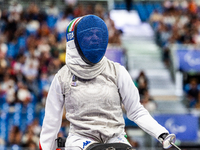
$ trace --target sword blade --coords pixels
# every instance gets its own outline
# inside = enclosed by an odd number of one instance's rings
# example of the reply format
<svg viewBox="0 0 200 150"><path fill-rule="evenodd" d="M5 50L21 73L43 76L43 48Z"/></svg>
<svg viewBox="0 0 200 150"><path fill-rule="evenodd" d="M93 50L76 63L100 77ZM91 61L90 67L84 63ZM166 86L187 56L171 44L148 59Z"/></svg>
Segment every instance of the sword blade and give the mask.
<svg viewBox="0 0 200 150"><path fill-rule="evenodd" d="M182 150L172 142L169 143L177 149L178 150Z"/></svg>

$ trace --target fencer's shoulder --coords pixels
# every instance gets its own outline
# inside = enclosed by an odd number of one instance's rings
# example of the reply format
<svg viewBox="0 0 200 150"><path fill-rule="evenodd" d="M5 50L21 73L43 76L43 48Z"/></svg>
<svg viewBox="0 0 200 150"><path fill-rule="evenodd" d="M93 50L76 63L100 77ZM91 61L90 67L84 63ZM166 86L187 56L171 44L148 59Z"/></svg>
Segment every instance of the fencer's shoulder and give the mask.
<svg viewBox="0 0 200 150"><path fill-rule="evenodd" d="M69 70L67 66L68 65L66 65L62 66L62 67L58 72L59 75L64 73L69 72Z"/></svg>
<svg viewBox="0 0 200 150"><path fill-rule="evenodd" d="M108 73L113 75L117 78L118 75L121 67L121 64L118 63L111 60L107 59L107 63L106 67L105 72L109 72Z"/></svg>
<svg viewBox="0 0 200 150"><path fill-rule="evenodd" d="M64 65L57 73L57 77L61 87L62 93L65 94L65 90L68 89L69 89L69 84L71 77L72 79L72 74L67 65Z"/></svg>
<svg viewBox="0 0 200 150"><path fill-rule="evenodd" d="M120 63L112 61L112 60L107 59L107 62L108 66L112 66L113 67L118 68L122 65Z"/></svg>
<svg viewBox="0 0 200 150"><path fill-rule="evenodd" d="M70 76L71 74L71 72L67 66L68 65L64 65L57 73L58 79L59 77L62 81L63 80Z"/></svg>

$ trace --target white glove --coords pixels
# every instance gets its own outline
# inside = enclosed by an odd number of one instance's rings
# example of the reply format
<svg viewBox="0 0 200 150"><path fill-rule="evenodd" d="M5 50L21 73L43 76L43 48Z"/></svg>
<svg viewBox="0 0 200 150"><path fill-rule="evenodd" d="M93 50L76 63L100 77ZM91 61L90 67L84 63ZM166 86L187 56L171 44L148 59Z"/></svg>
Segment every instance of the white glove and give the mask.
<svg viewBox="0 0 200 150"><path fill-rule="evenodd" d="M175 143L176 138L175 134L171 134L166 133L162 134L161 134L158 139L161 143L162 144L164 149L167 149L171 147L171 145L172 147L171 142L174 143Z"/></svg>

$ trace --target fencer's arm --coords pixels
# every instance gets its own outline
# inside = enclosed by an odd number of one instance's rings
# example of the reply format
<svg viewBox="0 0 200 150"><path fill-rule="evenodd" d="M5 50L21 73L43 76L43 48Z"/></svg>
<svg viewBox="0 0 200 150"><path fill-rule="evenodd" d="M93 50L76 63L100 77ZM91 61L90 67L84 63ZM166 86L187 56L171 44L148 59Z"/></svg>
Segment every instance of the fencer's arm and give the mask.
<svg viewBox="0 0 200 150"><path fill-rule="evenodd" d="M56 144L55 140L60 129L62 121L63 108L64 104L63 96L61 91L61 87L56 74L51 84L46 101L45 110L45 114L44 118L41 132L40 137L40 150L55 150L56 148Z"/></svg>
<svg viewBox="0 0 200 150"><path fill-rule="evenodd" d="M139 127L149 134L158 139L159 136L163 133L168 133L168 131L155 120L143 106L140 102L140 99L138 90L134 84L127 70L122 66L120 66L120 68L118 76L118 86L120 94L122 98L122 102L124 106L127 113L127 117L131 120L135 122Z"/></svg>

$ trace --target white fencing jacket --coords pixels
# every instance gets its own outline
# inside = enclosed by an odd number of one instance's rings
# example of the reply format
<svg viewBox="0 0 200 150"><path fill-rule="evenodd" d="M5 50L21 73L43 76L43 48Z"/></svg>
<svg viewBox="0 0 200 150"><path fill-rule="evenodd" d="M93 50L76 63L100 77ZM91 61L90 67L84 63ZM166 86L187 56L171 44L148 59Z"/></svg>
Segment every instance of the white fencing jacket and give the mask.
<svg viewBox="0 0 200 150"><path fill-rule="evenodd" d="M87 65L80 57L73 42L68 42L67 47L66 60L66 64L55 76L52 82L47 98L45 109L45 116L43 122L42 130L40 136L40 147L44 150L55 150L55 140L60 129L62 120L63 108L66 107L66 117L70 122L70 128L69 132L73 134L77 134L95 139L97 141L106 142L108 139L119 135L125 133L124 128L125 126L123 118L123 113L121 108L121 104L124 105L128 118L133 121L146 132L156 138L163 133L168 133L168 131L154 120L145 108L141 105L138 91L126 69L122 66L109 60L105 57L96 65L92 67Z"/></svg>

